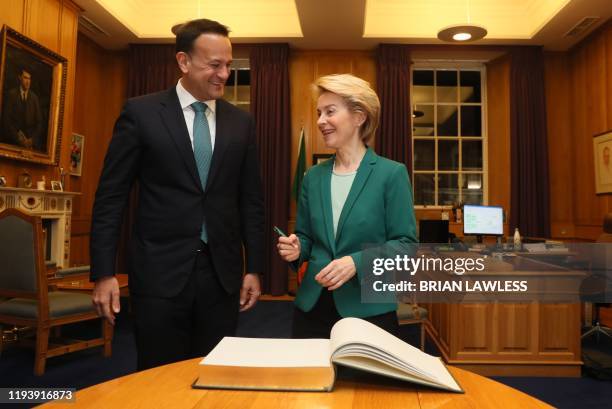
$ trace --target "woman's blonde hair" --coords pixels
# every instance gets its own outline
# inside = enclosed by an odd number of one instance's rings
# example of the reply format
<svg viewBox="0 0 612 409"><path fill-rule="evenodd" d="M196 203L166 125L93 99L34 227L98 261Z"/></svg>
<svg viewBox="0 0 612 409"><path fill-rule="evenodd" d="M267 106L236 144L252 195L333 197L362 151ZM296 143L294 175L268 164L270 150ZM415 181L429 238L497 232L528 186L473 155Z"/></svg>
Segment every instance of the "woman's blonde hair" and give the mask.
<svg viewBox="0 0 612 409"><path fill-rule="evenodd" d="M360 138L367 144L371 140L375 133L379 123L380 117L380 102L378 96L367 81L350 74L333 74L320 77L312 84L312 88L315 98L326 92L334 93L342 98L351 112L360 112L365 114L366 118L360 129Z"/></svg>

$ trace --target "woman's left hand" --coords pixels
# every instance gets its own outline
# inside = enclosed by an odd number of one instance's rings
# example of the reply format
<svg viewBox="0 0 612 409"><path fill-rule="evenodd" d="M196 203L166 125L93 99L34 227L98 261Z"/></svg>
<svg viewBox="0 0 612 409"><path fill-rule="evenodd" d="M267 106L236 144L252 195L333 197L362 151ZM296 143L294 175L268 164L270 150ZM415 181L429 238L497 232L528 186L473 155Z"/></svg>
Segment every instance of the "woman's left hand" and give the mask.
<svg viewBox="0 0 612 409"><path fill-rule="evenodd" d="M352 257L348 256L343 257L332 261L315 276L315 280L323 286L328 288L331 291L337 289L353 277L356 273L356 268Z"/></svg>

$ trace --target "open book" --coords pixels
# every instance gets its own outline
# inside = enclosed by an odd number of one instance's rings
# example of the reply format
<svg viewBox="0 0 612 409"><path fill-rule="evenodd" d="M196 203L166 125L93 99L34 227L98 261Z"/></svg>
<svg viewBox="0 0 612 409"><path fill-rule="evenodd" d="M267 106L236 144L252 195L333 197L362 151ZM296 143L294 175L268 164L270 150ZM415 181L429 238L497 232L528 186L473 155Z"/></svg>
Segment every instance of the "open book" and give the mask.
<svg viewBox="0 0 612 409"><path fill-rule="evenodd" d="M225 337L200 363L199 377L193 384L194 388L244 389L257 390L331 391L335 380L334 364L345 366L394 378L454 392L464 392L439 358L433 357L406 343L375 325L359 318L343 318L333 326L330 339L273 339Z"/></svg>

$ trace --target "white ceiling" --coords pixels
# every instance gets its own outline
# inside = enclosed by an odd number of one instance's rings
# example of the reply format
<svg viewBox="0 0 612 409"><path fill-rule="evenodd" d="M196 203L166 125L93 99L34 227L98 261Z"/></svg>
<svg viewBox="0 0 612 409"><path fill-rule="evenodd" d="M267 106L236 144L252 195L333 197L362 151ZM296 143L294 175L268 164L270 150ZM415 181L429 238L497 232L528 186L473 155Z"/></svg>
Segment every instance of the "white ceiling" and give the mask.
<svg viewBox="0 0 612 409"><path fill-rule="evenodd" d="M305 49L372 49L380 43L440 44L436 33L446 26L471 22L485 27L489 33L486 38L471 44L523 44L542 45L551 50L565 50L579 41L612 16L612 0L223 0L73 0L84 9L84 15L103 31L96 34L82 28L82 32L107 49L121 49L132 43L150 43L173 42L174 38L169 29L175 24L199 17L215 19L230 27L232 41L236 43L287 42L294 48ZM595 24L574 37L565 37L566 33L585 17L599 17Z"/></svg>

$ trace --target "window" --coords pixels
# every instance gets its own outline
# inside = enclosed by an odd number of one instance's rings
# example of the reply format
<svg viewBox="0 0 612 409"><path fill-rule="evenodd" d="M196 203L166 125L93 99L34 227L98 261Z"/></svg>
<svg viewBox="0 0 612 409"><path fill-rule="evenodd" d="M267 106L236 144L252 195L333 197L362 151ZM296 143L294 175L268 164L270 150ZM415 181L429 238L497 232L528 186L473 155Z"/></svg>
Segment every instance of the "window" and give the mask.
<svg viewBox="0 0 612 409"><path fill-rule="evenodd" d="M469 204L486 204L486 142L484 76L485 70L483 65L464 66L440 64L436 66L415 64L412 69L412 98L413 110L412 114L413 134L413 181L415 206L448 206L458 202Z"/></svg>
<svg viewBox="0 0 612 409"><path fill-rule="evenodd" d="M226 83L224 94L224 99L231 103L248 112L250 111L250 67L248 59L235 59L232 63L230 75Z"/></svg>

